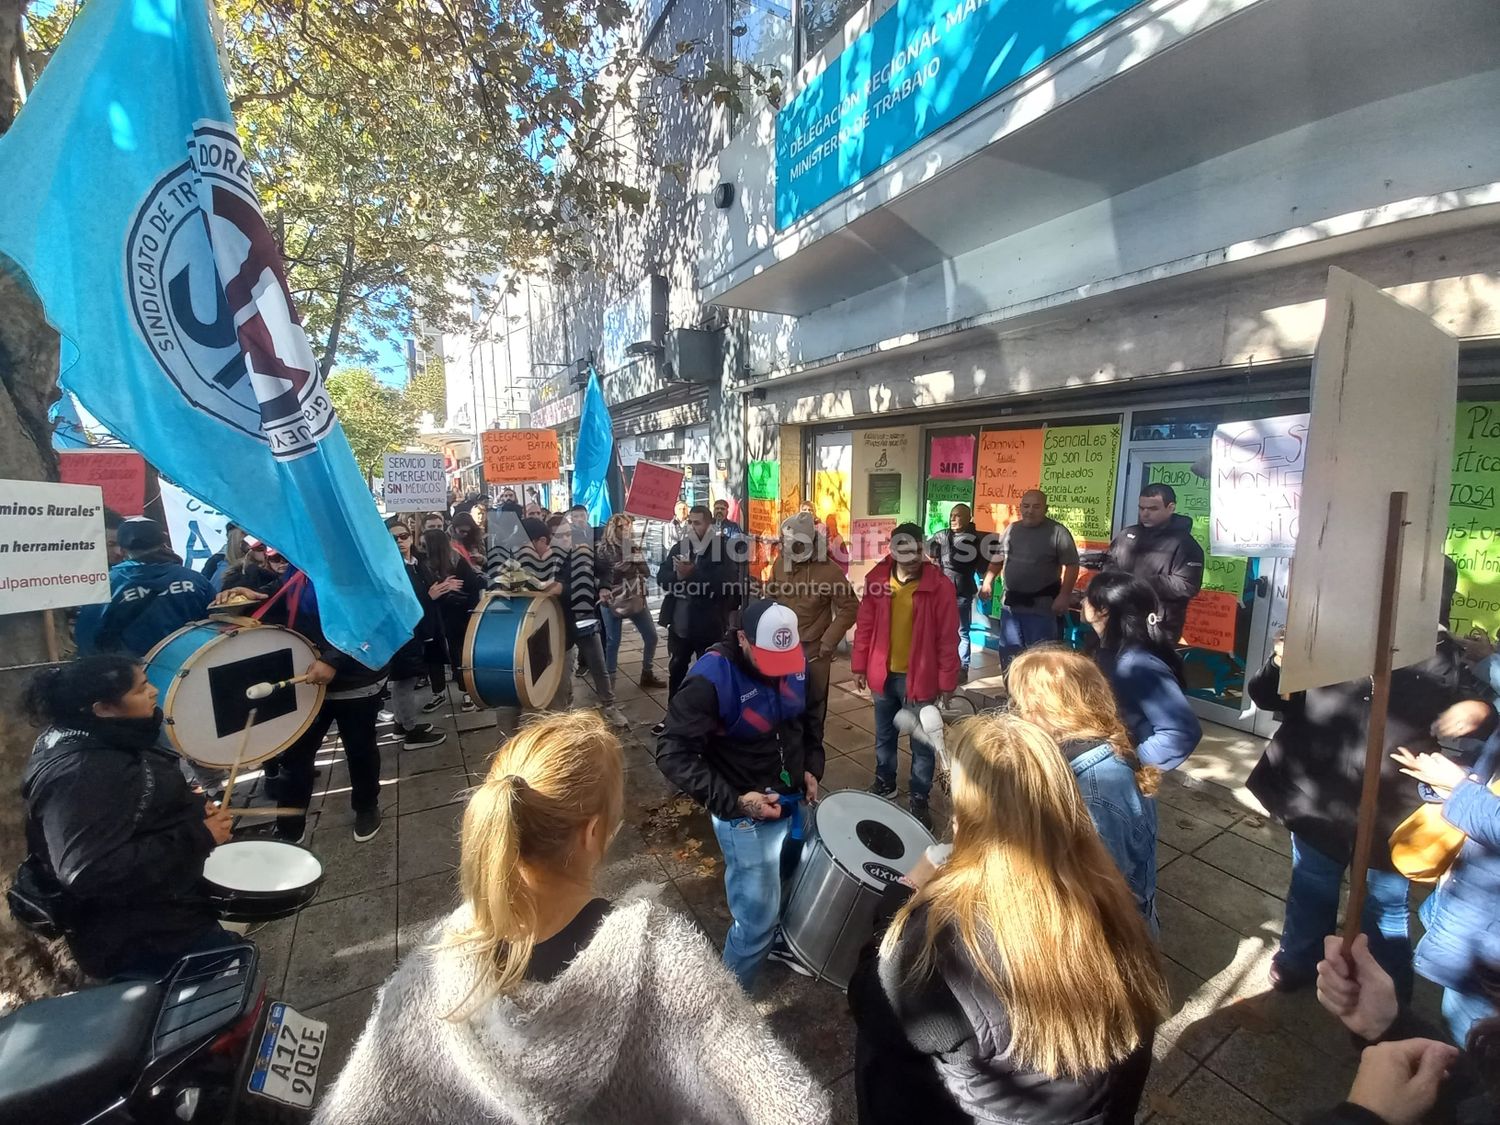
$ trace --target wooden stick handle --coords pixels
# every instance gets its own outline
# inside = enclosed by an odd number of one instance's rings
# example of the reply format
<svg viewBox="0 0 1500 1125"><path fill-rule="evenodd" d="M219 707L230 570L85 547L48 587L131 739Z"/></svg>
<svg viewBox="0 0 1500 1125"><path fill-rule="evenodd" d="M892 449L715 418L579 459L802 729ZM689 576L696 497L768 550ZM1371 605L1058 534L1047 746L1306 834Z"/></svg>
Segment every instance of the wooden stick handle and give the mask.
<svg viewBox="0 0 1500 1125"><path fill-rule="evenodd" d="M221 808L228 808L232 794L248 745L251 733L257 714L257 708L251 708L248 714L241 738L220 802Z"/></svg>
<svg viewBox="0 0 1500 1125"><path fill-rule="evenodd" d="M306 816L307 808L281 807L252 807L230 808L225 808L233 817L265 817Z"/></svg>
<svg viewBox="0 0 1500 1125"><path fill-rule="evenodd" d="M1367 892L1368 869L1374 846L1394 651L1395 603L1398 595L1402 554L1402 537L1406 519L1408 493L1394 491L1390 496L1386 543L1379 596L1375 656L1367 731L1366 761L1358 816L1356 841L1350 872L1350 889L1342 934L1341 950L1346 959L1350 957L1350 946L1361 929L1362 914Z"/></svg>
<svg viewBox="0 0 1500 1125"><path fill-rule="evenodd" d="M246 698L251 699L264 699L276 691L291 686L307 682L310 674L305 673L285 680L273 682L268 681L255 684L246 689Z"/></svg>

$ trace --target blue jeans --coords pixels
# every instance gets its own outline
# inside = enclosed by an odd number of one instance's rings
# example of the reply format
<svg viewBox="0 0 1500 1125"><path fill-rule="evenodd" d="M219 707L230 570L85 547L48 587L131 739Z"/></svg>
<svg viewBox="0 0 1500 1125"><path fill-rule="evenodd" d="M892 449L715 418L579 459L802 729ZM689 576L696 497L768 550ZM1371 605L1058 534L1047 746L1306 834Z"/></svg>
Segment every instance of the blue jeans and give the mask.
<svg viewBox="0 0 1500 1125"><path fill-rule="evenodd" d="M616 674L624 624L627 619L635 626L643 641L642 674L652 671L654 658L658 642L657 628L648 609L644 609L626 618L620 618L605 606L600 613L603 619L606 637L605 659L607 672L612 677Z"/></svg>
<svg viewBox="0 0 1500 1125"><path fill-rule="evenodd" d="M889 786L895 786L898 764L897 746L899 735L894 722L896 714L906 703L906 674L888 673L883 693L874 698L876 735L875 744L877 781ZM909 791L912 800L928 801L935 771L935 756L933 747L913 734L910 738L912 761ZM926 704L930 700L914 701Z"/></svg>
<svg viewBox="0 0 1500 1125"><path fill-rule="evenodd" d="M972 619L975 600L974 596L964 596L960 595L957 600L959 627L958 655L962 669L966 671L970 668L971 654L971 637Z"/></svg>
<svg viewBox="0 0 1500 1125"><path fill-rule="evenodd" d="M1057 641L1059 637L1057 616L1050 613L1017 612L1006 607L1000 614L1000 640L1002 661L1007 663L1027 648L1041 643Z"/></svg>
<svg viewBox="0 0 1500 1125"><path fill-rule="evenodd" d="M1445 987L1442 998L1441 1009L1455 1044L1461 1048L1465 1048L1470 1031L1475 1022L1497 1016L1497 1005L1484 995L1464 992Z"/></svg>
<svg viewBox="0 0 1500 1125"><path fill-rule="evenodd" d="M722 959L748 993L769 950L780 915L784 851L790 847L791 817L763 821L745 816L724 821L716 816L711 817L724 859L726 896L733 921L727 936Z"/></svg>
<svg viewBox="0 0 1500 1125"><path fill-rule="evenodd" d="M1347 864L1332 859L1312 847L1304 838L1291 834L1293 874L1286 901L1285 922L1277 960L1285 969L1299 975L1312 975L1323 956L1324 937L1338 932L1338 911L1341 883ZM1369 935L1371 954L1395 982L1398 997L1404 1005L1410 1000L1413 982L1412 947L1409 934L1408 881L1404 876L1371 868L1368 873L1368 891L1361 922L1362 931Z"/></svg>

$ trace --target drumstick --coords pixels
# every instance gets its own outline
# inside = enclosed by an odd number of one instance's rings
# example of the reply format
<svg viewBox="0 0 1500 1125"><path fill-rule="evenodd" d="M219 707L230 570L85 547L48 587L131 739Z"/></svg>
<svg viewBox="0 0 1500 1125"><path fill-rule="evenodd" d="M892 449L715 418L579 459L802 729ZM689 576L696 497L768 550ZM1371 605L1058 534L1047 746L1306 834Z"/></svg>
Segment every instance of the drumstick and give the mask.
<svg viewBox="0 0 1500 1125"><path fill-rule="evenodd" d="M227 810L233 818L276 817L306 816L307 808L277 807L243 807Z"/></svg>
<svg viewBox="0 0 1500 1125"><path fill-rule="evenodd" d="M228 808L233 789L247 748L252 728L256 719L257 709L252 707L248 714L241 738L220 802L221 808Z"/></svg>
<svg viewBox="0 0 1500 1125"><path fill-rule="evenodd" d="M294 685L306 682L309 678L308 674L303 674L291 678L275 682L263 682L251 685L246 691L246 698L250 700L260 700L268 697L276 691Z"/></svg>

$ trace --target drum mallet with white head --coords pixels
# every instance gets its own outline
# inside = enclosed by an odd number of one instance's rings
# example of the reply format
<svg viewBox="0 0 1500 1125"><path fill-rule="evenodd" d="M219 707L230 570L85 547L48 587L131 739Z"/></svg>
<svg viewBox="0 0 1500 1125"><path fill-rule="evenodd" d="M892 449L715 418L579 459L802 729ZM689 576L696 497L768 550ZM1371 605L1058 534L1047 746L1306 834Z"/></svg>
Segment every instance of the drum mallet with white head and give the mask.
<svg viewBox="0 0 1500 1125"><path fill-rule="evenodd" d="M275 682L263 682L252 685L246 689L246 698L253 701L267 698L275 692L290 686L306 682L309 678L306 673L295 677Z"/></svg>
<svg viewBox="0 0 1500 1125"><path fill-rule="evenodd" d="M949 765L945 742L943 715L935 705L927 704L916 710L906 706L895 714L894 724L899 732L926 742L933 748L940 783L945 792L949 789Z"/></svg>

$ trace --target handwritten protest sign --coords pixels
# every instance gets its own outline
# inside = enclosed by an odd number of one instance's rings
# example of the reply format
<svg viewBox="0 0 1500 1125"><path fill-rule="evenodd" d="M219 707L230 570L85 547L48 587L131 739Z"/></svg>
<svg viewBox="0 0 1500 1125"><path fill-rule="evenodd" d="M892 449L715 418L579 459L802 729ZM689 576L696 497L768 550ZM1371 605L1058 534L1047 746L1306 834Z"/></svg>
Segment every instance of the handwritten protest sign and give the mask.
<svg viewBox="0 0 1500 1125"><path fill-rule="evenodd" d="M975 481L971 479L928 479L926 491L926 508L925 531L929 536L948 527L951 510L956 504L963 503L972 506Z"/></svg>
<svg viewBox="0 0 1500 1125"><path fill-rule="evenodd" d="M780 491L780 467L778 462L766 460L750 461L748 468L748 493L750 499L778 500Z"/></svg>
<svg viewBox="0 0 1500 1125"><path fill-rule="evenodd" d="M888 550L891 536L898 524L896 518L861 518L852 521L850 540L851 560L855 562L872 562L880 560Z"/></svg>
<svg viewBox="0 0 1500 1125"><path fill-rule="evenodd" d="M1205 590L1188 603L1182 639L1187 646L1229 654L1234 652L1240 600L1236 596L1225 592Z"/></svg>
<svg viewBox="0 0 1500 1125"><path fill-rule="evenodd" d="M511 484L554 481L560 476L560 462L557 436L555 430L488 430L482 434L483 469L485 481L490 484Z"/></svg>
<svg viewBox="0 0 1500 1125"><path fill-rule="evenodd" d="M929 477L935 479L962 480L972 480L975 474L974 456L975 438L972 434L935 436L930 440Z"/></svg>
<svg viewBox="0 0 1500 1125"><path fill-rule="evenodd" d="M1120 437L1119 423L1051 428L1046 429L1041 461L1040 485L1048 497L1050 516L1071 529L1080 548L1097 550L1107 547L1112 535L1112 517Z"/></svg>
<svg viewBox="0 0 1500 1125"><path fill-rule="evenodd" d="M684 476L682 469L639 460L635 466L624 508L630 514L652 519L669 520L674 518L676 505L680 498Z"/></svg>
<svg viewBox="0 0 1500 1125"><path fill-rule="evenodd" d="M102 490L104 505L122 516L140 516L144 512L146 464L141 454L127 450L86 450L59 452L59 475L62 483L99 486Z"/></svg>
<svg viewBox="0 0 1500 1125"><path fill-rule="evenodd" d="M448 502L448 488L442 453L403 453L385 453L382 494L387 512L444 511Z"/></svg>
<svg viewBox="0 0 1500 1125"><path fill-rule="evenodd" d="M1018 519L1020 498L1027 490L1039 487L1044 446L1044 430L1036 429L986 431L980 434L974 488L974 515L976 526L982 531L998 531Z"/></svg>
<svg viewBox="0 0 1500 1125"><path fill-rule="evenodd" d="M1477 626L1492 634L1500 627L1500 513L1495 504L1500 488L1500 401L1459 403L1457 414L1447 533L1445 551L1458 567L1458 585L1450 616L1450 627L1455 634L1464 635Z"/></svg>
<svg viewBox="0 0 1500 1125"><path fill-rule="evenodd" d="M1309 414L1299 414L1221 424L1216 428L1212 442L1210 546L1219 555L1291 557L1295 552L1309 422Z"/></svg>

